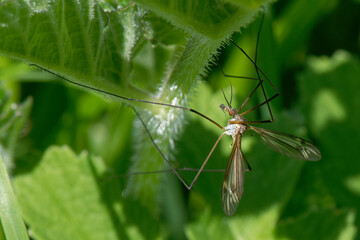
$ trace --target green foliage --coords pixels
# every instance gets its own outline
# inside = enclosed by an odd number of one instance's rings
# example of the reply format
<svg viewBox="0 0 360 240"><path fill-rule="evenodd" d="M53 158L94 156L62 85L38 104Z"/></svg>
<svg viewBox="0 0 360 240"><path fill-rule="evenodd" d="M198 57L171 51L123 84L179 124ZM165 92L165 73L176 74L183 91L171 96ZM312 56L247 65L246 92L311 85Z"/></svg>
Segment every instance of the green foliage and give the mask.
<svg viewBox="0 0 360 240"><path fill-rule="evenodd" d="M7 239L28 239L26 230L20 206L14 193L8 173L11 173L13 166L14 157L19 150L20 145L17 141L20 133L29 114L32 103L31 97L21 104L9 103L10 94L1 85L0 87L0 142L0 201L0 222L2 229L0 236L4 236Z"/></svg>
<svg viewBox="0 0 360 240"><path fill-rule="evenodd" d="M359 79L360 75L360 62L347 52L340 50L334 53L332 57L310 58L308 62L309 66L299 77L299 84L303 93L302 103L304 107L303 111L309 115L309 128L319 142L319 148L329 149L323 155L327 160L320 163L322 171L320 175L329 192L336 203L359 211L360 184L359 180L360 164L356 161L357 157L356 141L360 136L360 131L357 119L360 115L360 98L357 93L359 84L353 79ZM360 223L357 218L357 227ZM308 87L312 90L308 91ZM342 179L341 183L338 179Z"/></svg>
<svg viewBox="0 0 360 240"><path fill-rule="evenodd" d="M283 222L279 225L278 232L281 236L286 236L292 239L300 239L299 236L302 238L315 239L349 239L353 238L356 229L353 224L355 215L351 211L343 210L342 211L325 209L315 211L310 211L294 219Z"/></svg>
<svg viewBox="0 0 360 240"><path fill-rule="evenodd" d="M125 208L124 204L118 202L119 197L119 191L112 192L112 190L120 187L113 183L103 181L102 177L106 169L101 159L92 157L84 152L77 156L67 147L49 147L35 170L30 174L17 177L14 182L14 185L17 190L17 196L23 209L25 219L30 225L35 238L38 239L59 239L59 235L63 239L100 239L98 238L115 239L124 235L134 240L141 233L136 229L128 232L124 229L116 229L113 222L118 222L120 225L129 220L124 216ZM151 217L147 219L147 223L152 225L152 228L157 228L155 220L150 221Z"/></svg>
<svg viewBox="0 0 360 240"><path fill-rule="evenodd" d="M3 158L6 167L9 171L13 166L14 153L18 150L19 146L17 146L17 139L28 117L32 105L32 101L31 97L27 98L22 104L9 103L10 96L10 92L4 89L3 86L0 86L0 144L0 154Z"/></svg>
<svg viewBox="0 0 360 240"><path fill-rule="evenodd" d="M20 206L14 193L11 185L10 180L5 167L3 159L0 154L0 199L1 203L0 208L0 224L1 229L0 233L1 239L18 239L29 239L27 233Z"/></svg>
<svg viewBox="0 0 360 240"><path fill-rule="evenodd" d="M356 16L356 3L348 1L325 0L281 1L269 8L270 1L259 0L195 1L172 0L126 1L16 1L0 1L0 54L10 58L0 58L0 80L7 80L3 87L13 92L12 101L22 102L16 111L7 106L6 91L1 89L0 135L1 157L11 159L6 164L15 168L8 173L13 177L14 195L4 165L0 161L0 200L9 204L0 206L2 233L8 239L27 239L23 218L33 239L164 239L358 239L360 181L357 148L360 131L357 121L359 114L359 59L355 52L360 46L351 38L358 29L355 22L346 21L347 16ZM173 174L118 175L123 174L168 169L131 108L136 108L163 154L177 167L199 168L221 132L216 126L194 114L182 110L148 104L125 101L83 88L77 89L61 85L65 81L50 74L9 60L14 59L40 66L77 83L130 98L188 106L225 125L226 119L218 106L225 101L221 88L229 98L231 81L234 93L233 106L239 106L255 86L255 81L223 77L221 70L228 74L255 77L254 67L235 46L225 44L230 37L254 59L260 20L256 20L263 4L267 7L259 44L258 63L262 70L280 91L282 96L271 102L275 122L264 127L290 133L311 140L321 149L323 160L311 163L290 159L266 148L257 136L246 135L243 140L242 149L254 171L246 173L244 195L235 216L226 218L222 211L220 194L223 173L203 172L191 191L185 190ZM224 138L210 159L207 169L225 169L229 157L231 138ZM246 116L248 120L269 119L268 109L263 108ZM250 100L245 109L261 103L264 97L259 90ZM23 127L30 111L31 101L23 99L30 95L35 99L29 123ZM189 184L196 173L180 172ZM275 94L269 83L265 83L268 96ZM341 30L343 39L330 36ZM312 55L326 54L320 58ZM22 139L17 138L23 130Z"/></svg>

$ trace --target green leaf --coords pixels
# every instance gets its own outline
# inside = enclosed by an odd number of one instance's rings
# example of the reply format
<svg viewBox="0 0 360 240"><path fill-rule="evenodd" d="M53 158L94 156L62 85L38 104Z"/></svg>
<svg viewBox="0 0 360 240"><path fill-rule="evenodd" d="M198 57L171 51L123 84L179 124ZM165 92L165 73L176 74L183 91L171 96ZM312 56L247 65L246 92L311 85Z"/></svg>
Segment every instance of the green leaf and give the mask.
<svg viewBox="0 0 360 240"><path fill-rule="evenodd" d="M342 206L353 208L360 210L358 202L360 185L359 179L360 165L358 158L358 149L355 139L359 139L360 133L357 120L360 115L360 97L358 93L360 90L360 85L354 79L360 79L360 65L359 61L346 51L339 50L334 53L332 57L309 57L307 69L300 75L298 80L301 88L303 109L304 113L311 116L308 121L312 135L318 140L318 146L323 154L323 158L319 163L320 174L329 192L338 204ZM360 219L357 217L355 222L360 223Z"/></svg>
<svg viewBox="0 0 360 240"><path fill-rule="evenodd" d="M192 36L198 35L199 37L222 41L236 31L238 31L253 19L255 10L262 6L272 1L261 0L257 1L231 1L221 2L223 1L210 0L199 2L193 1L171 0L172 1L156 0L149 1L141 0L136 1L151 10L177 27L186 31Z"/></svg>
<svg viewBox="0 0 360 240"><path fill-rule="evenodd" d="M13 167L14 156L19 148L17 145L19 136L24 127L25 123L29 116L32 105L32 98L30 97L26 99L22 104L9 103L10 96L10 92L5 89L1 84L0 86L0 154L2 155L4 163L9 172Z"/></svg>
<svg viewBox="0 0 360 240"><path fill-rule="evenodd" d="M121 187L114 181L104 181L105 167L101 159L90 156L84 152L77 156L67 147L51 147L45 153L38 166L32 171L26 174L15 176L14 185L25 219L31 230L33 236L37 239L103 239L136 238L142 235L141 222L140 218L144 216L143 223L152 227L152 231L146 230L148 235L154 237L158 232L157 224L143 209L141 215L135 210L130 212L125 208L136 209L134 203L126 204L120 199ZM128 228L132 221L138 222L139 228Z"/></svg>
<svg viewBox="0 0 360 240"><path fill-rule="evenodd" d="M83 1L78 2L69 0L62 2L48 2L44 5L39 4L29 5L25 2L20 0L9 2L2 2L0 6L1 18L0 34L8 37L0 40L0 53L36 64L89 85L120 94L135 97L146 97L146 95L130 84L133 62L137 63L136 56L141 54L148 48L142 32L150 30L143 26L153 23L156 28L155 20L149 21L144 10L133 4L125 5L121 10L107 13L103 12L99 5L93 2ZM175 19L182 19L175 25L181 29L191 28L190 34L191 38L186 47L167 70L169 75L162 90L167 94L171 86L180 84L187 92L199 73L203 72L211 56L221 44L223 40L252 20L256 10L235 7L230 5L215 1L203 2L208 8L204 11L204 5L191 2L173 1L169 4L161 1L150 1L142 4L149 8L153 8L159 16L171 16L171 22ZM150 71L154 66L146 66L142 59L141 64L146 71ZM159 54L155 52L155 63L162 58ZM146 80L152 82L154 76L149 75ZM173 52L179 55L179 52L170 49L168 54ZM211 35L204 35L204 29ZM161 78L155 78L158 84L163 75ZM147 82L142 80L136 82ZM210 36L216 33L217 36ZM147 56L151 54L151 49Z"/></svg>
<svg viewBox="0 0 360 240"><path fill-rule="evenodd" d="M206 210L201 215L199 220L198 223L194 224L195 223L191 224L187 228L186 232L188 239L196 240L197 239L231 239L231 236L230 229L226 221L223 221L222 217L216 216L211 216L211 214L208 210L204 209Z"/></svg>
<svg viewBox="0 0 360 240"><path fill-rule="evenodd" d="M21 209L19 204L15 196L3 159L0 153L0 203L1 201L0 208L0 237L2 240L2 235L4 235L5 239L29 239L23 218Z"/></svg>
<svg viewBox="0 0 360 240"><path fill-rule="evenodd" d="M276 225L276 220L279 210L278 206L274 206L257 214L243 215L237 215L231 218L224 218L217 215L213 216L203 211L197 221L189 224L186 232L189 239L203 239L204 235L208 239L217 239L221 238L228 239L276 239L274 232L274 228Z"/></svg>
<svg viewBox="0 0 360 240"><path fill-rule="evenodd" d="M347 210L331 210L328 209L324 210L316 210L308 212L296 218L280 223L278 227L277 232L280 238L295 239L344 239L354 239L356 233L355 220L355 211Z"/></svg>

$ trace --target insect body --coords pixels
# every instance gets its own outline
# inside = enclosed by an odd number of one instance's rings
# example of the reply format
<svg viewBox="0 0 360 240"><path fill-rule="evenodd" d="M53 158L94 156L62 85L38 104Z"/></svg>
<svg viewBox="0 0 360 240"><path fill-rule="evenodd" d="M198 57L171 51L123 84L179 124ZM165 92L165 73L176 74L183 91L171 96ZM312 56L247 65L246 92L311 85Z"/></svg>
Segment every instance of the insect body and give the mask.
<svg viewBox="0 0 360 240"><path fill-rule="evenodd" d="M228 121L228 125L224 128L226 129L225 134L230 135L233 140L233 147L227 167L222 187L222 203L224 211L227 215L233 215L243 194L244 174L245 169L244 166L243 155L241 151L241 137L247 129L247 125L240 122L245 122L245 119L237 113L236 109L232 109L222 104L220 108L228 112L233 118Z"/></svg>
<svg viewBox="0 0 360 240"><path fill-rule="evenodd" d="M233 140L233 146L229 161L226 170L222 188L222 204L224 212L229 216L233 215L236 210L244 190L244 174L245 170L252 170L241 150L241 139L245 132L249 129L254 131L260 135L262 140L268 147L289 157L305 160L311 160L316 161L321 159L321 154L318 148L305 140L295 136L288 134L247 125L246 119L239 114L237 109L231 107L231 100L229 104L225 96L225 98L229 106L222 104L219 106L224 112L228 112L232 118L228 121L228 125L223 129L227 130L223 133L231 136ZM247 169L245 169L244 160L247 165Z"/></svg>

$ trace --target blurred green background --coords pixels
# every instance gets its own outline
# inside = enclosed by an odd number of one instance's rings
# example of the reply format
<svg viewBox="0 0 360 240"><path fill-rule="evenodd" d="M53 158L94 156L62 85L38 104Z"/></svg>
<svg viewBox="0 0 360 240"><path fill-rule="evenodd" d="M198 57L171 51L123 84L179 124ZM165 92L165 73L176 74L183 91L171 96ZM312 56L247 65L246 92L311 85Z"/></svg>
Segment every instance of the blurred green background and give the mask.
<svg viewBox="0 0 360 240"><path fill-rule="evenodd" d="M360 9L359 0L327 1L276 1L266 8L258 50L258 65L280 91L280 96L271 102L275 122L261 127L289 133L307 139L320 148L323 158L318 162L306 162L287 158L266 148L257 136L248 135L243 138L242 149L254 171L246 173L244 195L234 216L229 218L223 213L221 203L221 188L223 173L203 172L190 192L171 174L125 175L133 172L162 170L166 167L133 111L126 102L71 85L53 75L26 64L35 63L78 82L130 97L190 106L225 126L227 119L218 106L225 102L221 88L229 98L231 81L234 105L239 107L257 83L249 80L224 77L221 72L242 76L255 76L254 66L233 45L220 43L241 26L241 33L232 34L232 39L254 59L261 14L256 12L265 1L229 1L225 3L214 1L199 1L199 7L172 0L168 7L161 1L135 1L140 4L111 1L91 4L82 0L80 8L73 2L76 16L85 21L78 23L88 26L86 34L72 34L64 22L73 21L70 17L59 25L59 35L66 44L55 53L52 44L59 39L45 31L47 24L54 26L59 23L48 21L42 14L49 8L50 16L59 16L54 2L35 2L11 4L5 1L0 3L1 18L0 63L0 136L2 164L0 194L2 201L0 239L26 239L28 233L32 239L351 239L359 239L360 214L360 163L359 159L360 129L360 74L359 51ZM144 119L155 141L176 167L199 168L222 131L197 115L162 107L132 104ZM84 37L96 39L96 32L107 26L113 42L107 43L107 35L98 43L105 46L103 61L87 64L74 40ZM210 159L207 169L225 169L231 150L231 138L225 138ZM263 108L246 116L247 120L269 119L268 109ZM28 7L39 16L37 24L26 25L26 17L15 22L16 16L29 16ZM38 42L22 52L22 44L15 34L27 36L31 44ZM237 17L234 5L245 13L234 26L223 20ZM260 90L251 99L246 110L263 101ZM182 172L183 176L189 183L196 173ZM269 84L264 85L269 96L275 93ZM82 14L99 19L98 25L90 18L81 18ZM10 29L23 23L27 30ZM216 32L202 28L207 22ZM212 52L217 49L219 53L208 62ZM122 41L130 43L124 47L115 46ZM25 232L22 217L29 231ZM7 182L10 178L15 192ZM94 10L86 15L87 7ZM63 57L57 62L56 54Z"/></svg>

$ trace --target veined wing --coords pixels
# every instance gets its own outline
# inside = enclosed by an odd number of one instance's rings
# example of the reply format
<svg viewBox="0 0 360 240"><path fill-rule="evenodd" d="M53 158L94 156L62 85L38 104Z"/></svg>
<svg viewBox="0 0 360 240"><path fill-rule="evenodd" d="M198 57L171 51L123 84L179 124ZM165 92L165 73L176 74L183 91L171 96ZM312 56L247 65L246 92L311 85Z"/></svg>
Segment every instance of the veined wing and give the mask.
<svg viewBox="0 0 360 240"><path fill-rule="evenodd" d="M239 202L243 194L244 175L244 171L243 156L241 150L241 136L235 137L235 139L230 157L225 174L222 189L222 203L225 214L229 216L233 215L237 208Z"/></svg>
<svg viewBox="0 0 360 240"><path fill-rule="evenodd" d="M261 138L265 145L274 150L291 158L316 161L321 159L321 154L318 148L304 139L288 134L271 130L255 127L250 125L249 128L259 134Z"/></svg>

